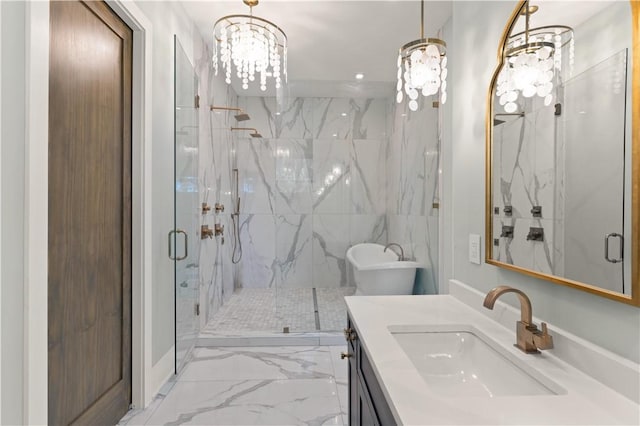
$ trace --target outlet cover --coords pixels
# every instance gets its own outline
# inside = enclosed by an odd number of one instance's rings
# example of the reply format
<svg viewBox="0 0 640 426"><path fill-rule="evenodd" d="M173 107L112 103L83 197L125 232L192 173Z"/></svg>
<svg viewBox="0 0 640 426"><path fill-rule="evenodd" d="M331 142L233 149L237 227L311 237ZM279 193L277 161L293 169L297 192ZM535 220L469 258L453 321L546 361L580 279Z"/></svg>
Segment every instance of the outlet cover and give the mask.
<svg viewBox="0 0 640 426"><path fill-rule="evenodd" d="M469 234L469 262L480 265L481 263L481 236L477 234Z"/></svg>

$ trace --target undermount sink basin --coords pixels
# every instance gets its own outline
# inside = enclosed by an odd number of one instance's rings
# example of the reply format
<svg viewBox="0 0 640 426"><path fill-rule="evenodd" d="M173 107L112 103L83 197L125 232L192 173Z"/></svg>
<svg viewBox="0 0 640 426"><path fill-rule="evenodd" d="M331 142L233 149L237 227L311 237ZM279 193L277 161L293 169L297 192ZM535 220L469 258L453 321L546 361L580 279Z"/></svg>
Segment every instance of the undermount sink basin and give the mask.
<svg viewBox="0 0 640 426"><path fill-rule="evenodd" d="M391 333L429 387L441 396L452 397L486 397L536 395L554 395L565 393L563 389L522 362L495 342L471 326L462 325L439 330L427 327L405 326L388 327Z"/></svg>

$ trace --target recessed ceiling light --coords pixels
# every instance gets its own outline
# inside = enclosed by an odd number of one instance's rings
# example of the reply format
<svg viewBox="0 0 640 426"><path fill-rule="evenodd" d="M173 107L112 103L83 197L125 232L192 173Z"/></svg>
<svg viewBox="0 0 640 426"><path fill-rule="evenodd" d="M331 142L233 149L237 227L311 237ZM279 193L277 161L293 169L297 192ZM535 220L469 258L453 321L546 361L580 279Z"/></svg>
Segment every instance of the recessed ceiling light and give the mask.
<svg viewBox="0 0 640 426"><path fill-rule="evenodd" d="M347 115L348 114L344 112L342 113L341 114L342 117L346 117Z"/></svg>
<svg viewBox="0 0 640 426"><path fill-rule="evenodd" d="M362 80L364 78L364 74L362 73L357 73L356 72L355 77L358 80Z"/></svg>

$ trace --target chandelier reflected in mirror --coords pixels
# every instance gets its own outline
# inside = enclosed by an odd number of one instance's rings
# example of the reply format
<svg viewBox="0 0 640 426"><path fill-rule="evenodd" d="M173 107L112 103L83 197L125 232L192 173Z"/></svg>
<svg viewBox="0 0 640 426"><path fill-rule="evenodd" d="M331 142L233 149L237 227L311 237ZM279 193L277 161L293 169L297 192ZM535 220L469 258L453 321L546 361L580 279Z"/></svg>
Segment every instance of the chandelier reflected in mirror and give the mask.
<svg viewBox="0 0 640 426"><path fill-rule="evenodd" d="M544 105L549 106L553 101L553 95L554 83L562 70L563 58L563 48L568 45L569 67L569 75L574 61L574 46L573 29L567 26L557 25L530 28L530 16L538 11L538 6L530 6L528 0L524 5L521 13L525 18L525 30L510 37L507 43L505 54L506 62L498 77L497 94L500 104L507 113L515 113L518 108L517 102L520 94L525 98L540 97L544 99Z"/></svg>
<svg viewBox="0 0 640 426"><path fill-rule="evenodd" d="M250 84L258 79L261 91L267 91L267 79L275 81L275 89L280 89L283 82L287 83L287 38L285 33L275 24L267 20L253 15L253 7L258 4L258 0L242 0L250 9L249 15L242 14L230 15L220 18L214 25L214 40L213 65L216 76L218 74L220 63L225 73L225 82L231 85L233 73L241 81L243 90L248 90Z"/></svg>
<svg viewBox="0 0 640 426"><path fill-rule="evenodd" d="M446 42L436 38L424 38L424 0L421 0L421 17L420 38L404 45L399 51L397 62L397 94L396 99L397 103L401 103L406 95L409 99L409 110L418 111L418 95L429 96L436 95L440 92L439 98L441 103L446 103L447 96L446 87L447 69Z"/></svg>

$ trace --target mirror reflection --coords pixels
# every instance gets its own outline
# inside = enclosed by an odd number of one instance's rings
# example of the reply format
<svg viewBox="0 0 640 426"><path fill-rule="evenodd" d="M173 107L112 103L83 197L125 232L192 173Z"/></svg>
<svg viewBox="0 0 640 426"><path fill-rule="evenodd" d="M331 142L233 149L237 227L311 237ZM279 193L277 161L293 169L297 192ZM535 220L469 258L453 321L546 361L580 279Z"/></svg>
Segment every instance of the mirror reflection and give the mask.
<svg viewBox="0 0 640 426"><path fill-rule="evenodd" d="M492 94L491 201L491 249L487 260L500 266L512 265L521 270L586 284L625 295L631 295L631 218L631 61L632 43L631 8L629 2L565 2L526 3L507 39L504 65L499 72Z"/></svg>

